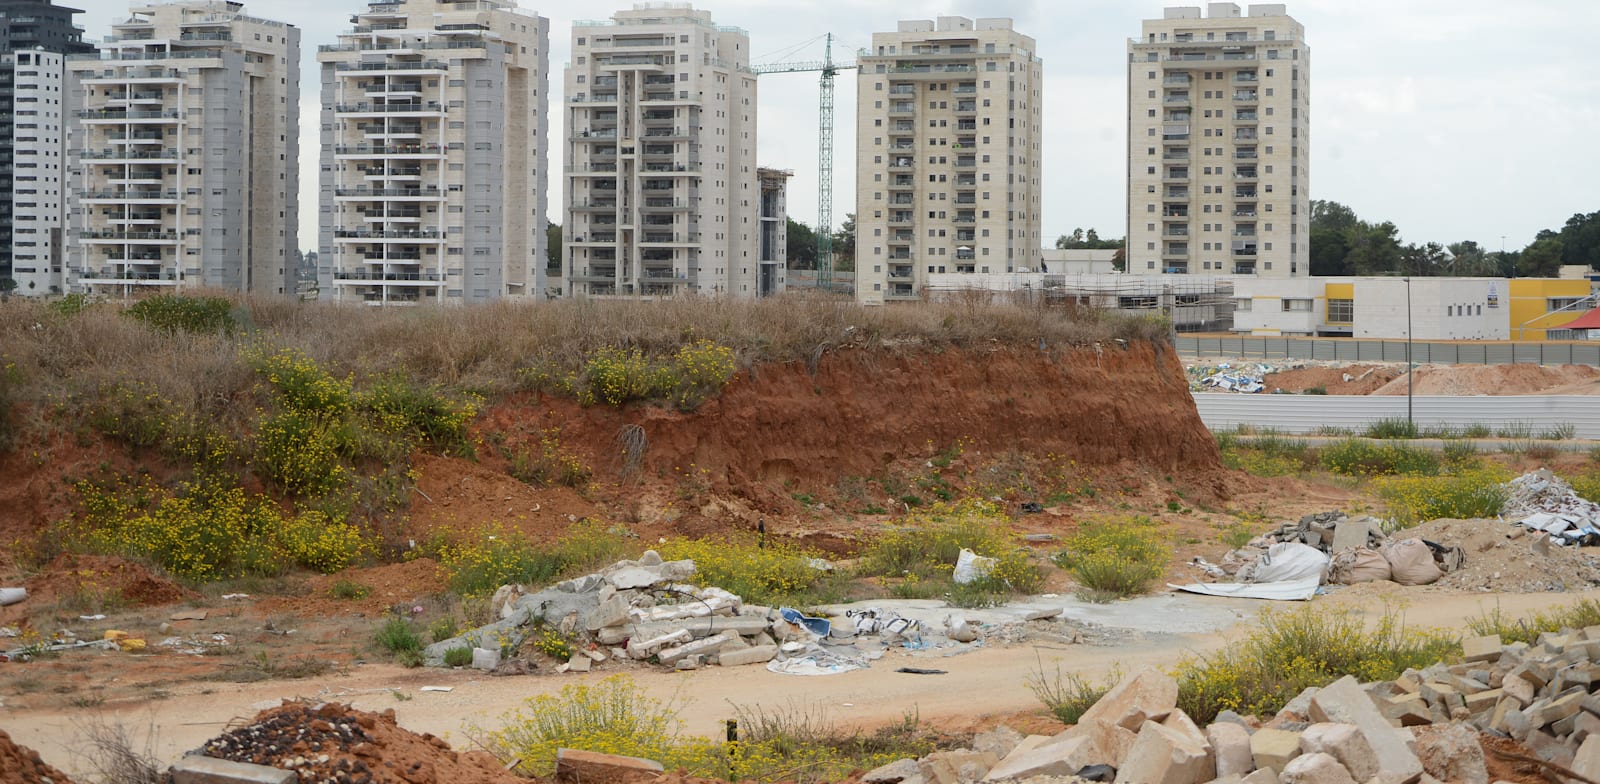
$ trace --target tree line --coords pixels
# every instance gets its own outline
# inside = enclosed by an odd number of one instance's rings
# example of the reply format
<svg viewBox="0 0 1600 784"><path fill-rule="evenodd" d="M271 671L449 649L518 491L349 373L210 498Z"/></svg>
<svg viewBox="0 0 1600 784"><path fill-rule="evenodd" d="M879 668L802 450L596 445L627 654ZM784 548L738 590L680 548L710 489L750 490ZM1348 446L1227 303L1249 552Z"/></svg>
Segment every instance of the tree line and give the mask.
<svg viewBox="0 0 1600 784"><path fill-rule="evenodd" d="M1574 214L1560 229L1542 229L1528 245L1518 250L1489 251L1475 241L1411 243L1402 243L1395 223L1388 221L1374 223L1360 219L1351 208L1334 201L1312 200L1309 247L1311 275L1323 276L1360 276L1394 274L1418 276L1555 277L1563 264L1600 269L1600 212Z"/></svg>

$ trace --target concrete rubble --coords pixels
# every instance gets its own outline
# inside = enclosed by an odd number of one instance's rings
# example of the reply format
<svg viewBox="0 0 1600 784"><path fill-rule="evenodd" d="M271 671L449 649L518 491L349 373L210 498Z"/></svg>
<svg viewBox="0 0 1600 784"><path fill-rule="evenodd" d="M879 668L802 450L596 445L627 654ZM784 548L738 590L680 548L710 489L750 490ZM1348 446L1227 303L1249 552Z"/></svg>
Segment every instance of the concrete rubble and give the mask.
<svg viewBox="0 0 1600 784"><path fill-rule="evenodd" d="M1232 576L1244 582L1258 582L1255 576L1266 556L1287 544L1313 548L1327 556L1328 565L1323 582L1329 584L1353 584L1378 580L1392 580L1408 585L1427 584L1460 569L1466 562L1465 552L1459 547L1407 538L1396 539L1384 534L1382 520L1369 516L1352 517L1336 510L1308 515L1297 521L1284 521L1278 528L1255 538L1244 546L1225 555L1220 565L1196 564L1216 579Z"/></svg>
<svg viewBox="0 0 1600 784"><path fill-rule="evenodd" d="M1570 485L1546 469L1539 469L1512 480L1505 485L1507 499L1500 516L1525 528L1547 534L1551 542L1561 545L1600 545L1600 504L1578 496Z"/></svg>

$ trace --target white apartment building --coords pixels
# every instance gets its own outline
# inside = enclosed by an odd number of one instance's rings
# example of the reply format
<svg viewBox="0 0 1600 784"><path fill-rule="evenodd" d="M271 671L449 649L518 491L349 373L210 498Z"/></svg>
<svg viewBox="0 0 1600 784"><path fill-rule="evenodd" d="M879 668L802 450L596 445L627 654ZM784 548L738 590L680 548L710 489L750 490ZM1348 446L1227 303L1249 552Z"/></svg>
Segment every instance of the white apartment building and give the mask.
<svg viewBox="0 0 1600 784"><path fill-rule="evenodd" d="M67 179L66 174L67 134L64 116L65 91L65 54L41 50L0 53L0 70L12 77L12 101L16 108L6 134L11 160L4 167L2 188L10 195L10 219L6 221L4 244L11 261L10 275L19 294L35 296L64 293L66 285L66 239Z"/></svg>
<svg viewBox="0 0 1600 784"><path fill-rule="evenodd" d="M1009 18L940 17L935 21L900 21L896 32L873 33L870 49L859 52L856 144L857 301L868 304L919 299L932 274L999 274L1041 267L1041 205L1042 67L1034 40L1015 31Z"/></svg>
<svg viewBox="0 0 1600 784"><path fill-rule="evenodd" d="M336 44L318 47L322 74L321 176L319 200L319 297L376 306L479 303L504 298L546 297L548 19L518 8L513 0L385 0L371 3Z"/></svg>
<svg viewBox="0 0 1600 784"><path fill-rule="evenodd" d="M267 294L294 294L293 262L297 246L299 29L284 23L244 15L242 3L219 0L189 0L132 7L128 18L113 25L98 54L69 58L69 107L77 123L71 135L72 192L69 286L76 291L120 296L198 286Z"/></svg>
<svg viewBox="0 0 1600 784"><path fill-rule="evenodd" d="M1280 4L1250 5L1243 15L1237 3L1209 3L1203 17L1199 7L1166 8L1163 19L1144 21L1141 37L1128 42L1128 272L1137 274L1168 273L1294 277L1309 275L1309 90L1310 56L1303 29Z"/></svg>
<svg viewBox="0 0 1600 784"><path fill-rule="evenodd" d="M578 297L645 297L690 293L752 298L761 294L758 203L760 199L756 159L757 79L749 70L749 35L742 29L714 24L710 13L683 3L642 3L605 21L579 21L573 27L572 61L565 74L567 163L564 239L566 295Z"/></svg>
<svg viewBox="0 0 1600 784"><path fill-rule="evenodd" d="M787 264L787 180L793 176L793 171L762 167L758 169L760 193L759 208L759 249L758 260L760 273L757 295L763 297L779 294L786 290Z"/></svg>

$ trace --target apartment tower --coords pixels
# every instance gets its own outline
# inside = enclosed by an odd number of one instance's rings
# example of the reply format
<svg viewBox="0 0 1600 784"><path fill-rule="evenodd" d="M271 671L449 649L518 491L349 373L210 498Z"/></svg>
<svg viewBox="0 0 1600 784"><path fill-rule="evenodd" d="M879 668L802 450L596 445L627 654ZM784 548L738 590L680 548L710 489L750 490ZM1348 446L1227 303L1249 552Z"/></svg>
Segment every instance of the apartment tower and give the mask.
<svg viewBox="0 0 1600 784"><path fill-rule="evenodd" d="M897 32L872 34L872 47L859 53L856 168L857 300L868 304L919 299L929 273L1004 273L1041 267L1040 208L1042 109L1042 66L1033 39L1014 31L1011 19L942 17L935 21L900 21Z"/></svg>
<svg viewBox="0 0 1600 784"><path fill-rule="evenodd" d="M787 182L793 175L793 171L762 167L757 170L760 190L759 213L759 265L758 296L765 297L781 293L786 290L787 250Z"/></svg>
<svg viewBox="0 0 1600 784"><path fill-rule="evenodd" d="M24 295L62 293L65 278L66 126L64 119L65 55L95 51L93 46L82 41L82 28L73 23L73 16L81 11L51 4L45 0L0 0L0 287L11 288Z"/></svg>
<svg viewBox="0 0 1600 784"><path fill-rule="evenodd" d="M1163 19L1144 21L1142 36L1129 42L1128 218L1126 255L1129 272L1292 277L1309 275L1309 52L1302 28L1280 4L1250 5L1244 15L1234 3L1210 3L1203 17L1198 7L1167 8Z"/></svg>
<svg viewBox="0 0 1600 784"><path fill-rule="evenodd" d="M749 38L744 30L714 24L710 13L681 3L642 3L605 21L579 21L573 28L572 61L565 74L567 110L565 268L568 297L654 297L691 293L753 298L762 292L758 205L761 195L756 162L756 76L749 71Z"/></svg>
<svg viewBox="0 0 1600 784"><path fill-rule="evenodd" d="M322 93L319 271L320 297L377 306L480 303L505 298L542 298L546 295L548 19L518 8L514 0L394 0L371 3L336 44L319 47Z"/></svg>

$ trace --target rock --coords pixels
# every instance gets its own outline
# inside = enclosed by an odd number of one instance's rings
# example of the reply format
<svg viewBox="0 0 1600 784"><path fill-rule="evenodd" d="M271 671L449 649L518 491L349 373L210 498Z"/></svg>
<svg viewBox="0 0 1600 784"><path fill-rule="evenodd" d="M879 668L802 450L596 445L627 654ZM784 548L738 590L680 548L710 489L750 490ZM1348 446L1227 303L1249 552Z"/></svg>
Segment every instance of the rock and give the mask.
<svg viewBox="0 0 1600 784"><path fill-rule="evenodd" d="M1459 784L1489 784L1485 756L1476 732L1461 724L1448 724L1434 727L1431 731L1417 733L1417 753L1427 774L1441 780Z"/></svg>
<svg viewBox="0 0 1600 784"><path fill-rule="evenodd" d="M1268 768L1263 768L1255 771L1243 777L1242 784L1280 784L1278 776L1275 770Z"/></svg>
<svg viewBox="0 0 1600 784"><path fill-rule="evenodd" d="M581 673L591 671L594 661L580 652L572 655L567 663L569 671Z"/></svg>
<svg viewBox="0 0 1600 784"><path fill-rule="evenodd" d="M971 742L971 748L976 751L985 751L995 754L998 759L1003 759L1013 751L1023 741L1023 736L1017 731L1005 725L1000 725L986 732L976 735Z"/></svg>
<svg viewBox="0 0 1600 784"><path fill-rule="evenodd" d="M1200 784L1215 778L1215 766L1209 750L1204 744L1203 736L1199 743L1183 729L1175 729L1147 720L1141 727L1132 748L1120 766L1115 780L1117 784Z"/></svg>
<svg viewBox="0 0 1600 784"><path fill-rule="evenodd" d="M1181 710L1175 710L1160 722L1163 726L1184 736L1194 744L1209 748L1210 744L1205 733Z"/></svg>
<svg viewBox="0 0 1600 784"><path fill-rule="evenodd" d="M684 658L699 655L708 655L718 653L723 645L736 635L732 632L723 632L713 636L660 650L656 655L661 664L671 665Z"/></svg>
<svg viewBox="0 0 1600 784"><path fill-rule="evenodd" d="M1075 773L1075 777L1087 781L1101 783L1114 782L1116 774L1116 769L1109 765L1099 764L1086 766Z"/></svg>
<svg viewBox="0 0 1600 784"><path fill-rule="evenodd" d="M1226 777L1232 775L1243 776L1256 768L1251 752L1250 734L1242 725L1230 722L1219 722L1211 725L1205 730L1205 736L1212 749L1217 777Z"/></svg>
<svg viewBox="0 0 1600 784"><path fill-rule="evenodd" d="M1353 676L1345 676L1319 691L1312 701L1310 716L1316 721L1353 724L1360 730L1371 747L1384 774L1403 781L1412 780L1423 772L1421 762L1407 744L1405 739L1381 714L1371 698L1363 691Z"/></svg>
<svg viewBox="0 0 1600 784"><path fill-rule="evenodd" d="M625 567L610 573L607 577L611 584L619 590L640 589L652 587L658 583L666 581L657 569L638 567Z"/></svg>
<svg viewBox="0 0 1600 784"><path fill-rule="evenodd" d="M1501 654L1502 642L1497 634L1477 637L1470 637L1463 640L1463 660L1467 662L1488 662L1498 660Z"/></svg>
<svg viewBox="0 0 1600 784"><path fill-rule="evenodd" d="M1366 547L1368 543L1368 539L1370 528L1365 518L1353 520L1347 519L1339 522L1335 527L1331 546L1332 552L1338 553L1348 549Z"/></svg>
<svg viewBox="0 0 1600 784"><path fill-rule="evenodd" d="M642 776L660 775L665 768L656 761L640 758L563 748L558 750L556 757L556 779L569 784L579 784L586 782L630 780Z"/></svg>
<svg viewBox="0 0 1600 784"><path fill-rule="evenodd" d="M982 781L997 781L1035 776L1070 776L1088 765L1104 764L1097 760L1092 740L1084 736L1074 736L1055 742L1047 742L1031 749L1026 741L988 772Z"/></svg>
<svg viewBox="0 0 1600 784"><path fill-rule="evenodd" d="M913 784L924 781L919 763L913 759L901 759L876 768L863 776L861 780L867 784L895 784L902 782Z"/></svg>
<svg viewBox="0 0 1600 784"><path fill-rule="evenodd" d="M719 655L717 663L721 666L726 667L763 663L770 661L777 655L778 649L776 645L768 645L764 646L748 646L734 650L730 650L724 647Z"/></svg>
<svg viewBox="0 0 1600 784"><path fill-rule="evenodd" d="M1127 677L1107 693L1084 713L1080 721L1104 721L1132 731L1138 730L1146 720L1159 720L1175 709L1178 690L1176 680L1156 669L1146 668Z"/></svg>
<svg viewBox="0 0 1600 784"><path fill-rule="evenodd" d="M1356 784L1356 780L1333 756L1325 753L1315 753L1302 755L1290 761L1279 777L1281 784Z"/></svg>
<svg viewBox="0 0 1600 784"><path fill-rule="evenodd" d="M1600 736L1591 735L1582 742L1577 751L1570 767L1578 774L1592 779L1600 780Z"/></svg>
<svg viewBox="0 0 1600 784"><path fill-rule="evenodd" d="M919 761L922 775L929 784L971 784L980 780L1000 759L992 753L964 749L935 752Z"/></svg>
<svg viewBox="0 0 1600 784"><path fill-rule="evenodd" d="M1109 764L1115 767L1127 757L1136 739L1136 733L1117 725L1105 721L1093 720L1086 721L1080 718L1078 723L1061 734L1058 738L1075 737L1088 737L1092 743L1093 757L1096 762Z"/></svg>
<svg viewBox="0 0 1600 784"><path fill-rule="evenodd" d="M604 628L622 626L628 621L628 612L630 608L627 600L620 594L614 594L609 598L605 600L590 614L587 625L589 631L594 632Z"/></svg>
<svg viewBox="0 0 1600 784"><path fill-rule="evenodd" d="M1300 736L1298 732L1270 729L1260 729L1250 736L1250 750L1256 767L1281 772L1289 761L1300 755Z"/></svg>
<svg viewBox="0 0 1600 784"><path fill-rule="evenodd" d="M642 566L661 566L664 562L658 552L652 549L647 551L639 558L638 563Z"/></svg>
<svg viewBox="0 0 1600 784"><path fill-rule="evenodd" d="M1324 753L1334 757L1354 780L1365 782L1378 772L1377 759L1368 741L1354 724L1318 723L1308 727L1301 735L1301 749L1304 754Z"/></svg>

